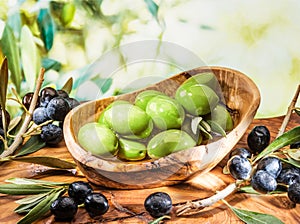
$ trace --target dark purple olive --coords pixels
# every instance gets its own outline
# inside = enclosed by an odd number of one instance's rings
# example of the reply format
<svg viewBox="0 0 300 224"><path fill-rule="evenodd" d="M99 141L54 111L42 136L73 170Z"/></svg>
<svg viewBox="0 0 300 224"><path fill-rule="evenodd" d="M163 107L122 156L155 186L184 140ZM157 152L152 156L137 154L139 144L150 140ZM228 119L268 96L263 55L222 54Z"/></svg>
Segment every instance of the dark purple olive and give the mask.
<svg viewBox="0 0 300 224"><path fill-rule="evenodd" d="M255 154L259 153L263 150L269 145L270 141L270 133L267 127L265 126L257 126L252 129L247 138L247 143L252 153Z"/></svg>

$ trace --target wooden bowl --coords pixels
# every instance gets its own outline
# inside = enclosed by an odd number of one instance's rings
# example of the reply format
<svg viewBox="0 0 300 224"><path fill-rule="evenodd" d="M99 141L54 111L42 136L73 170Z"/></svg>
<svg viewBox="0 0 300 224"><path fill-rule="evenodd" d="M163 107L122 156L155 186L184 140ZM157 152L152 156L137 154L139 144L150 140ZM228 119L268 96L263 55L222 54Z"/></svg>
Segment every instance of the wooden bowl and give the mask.
<svg viewBox="0 0 300 224"><path fill-rule="evenodd" d="M245 132L252 121L260 103L260 96L259 91L255 84L245 75L240 72L228 68L218 67L201 67L178 74L146 88L131 93L113 97L87 102L79 106L69 113L64 122L64 134L67 147L82 173L86 176L89 181L95 184L111 188L128 189L133 189L155 187L170 185L183 181L195 174L207 172L217 165L231 150L236 144ZM127 162L116 159L103 159L92 155L80 146L77 140L77 135L80 127L89 122L96 121L102 110L115 100L120 99L127 100L133 103L137 94L146 89L153 89L161 91L170 96L174 96L176 90L180 84L193 75L209 71L213 72L219 81L226 104L230 108L238 111L238 116L234 116L234 129L228 133L226 137L222 137L207 144L198 146L185 150L177 152L156 160L149 160L133 162Z"/></svg>

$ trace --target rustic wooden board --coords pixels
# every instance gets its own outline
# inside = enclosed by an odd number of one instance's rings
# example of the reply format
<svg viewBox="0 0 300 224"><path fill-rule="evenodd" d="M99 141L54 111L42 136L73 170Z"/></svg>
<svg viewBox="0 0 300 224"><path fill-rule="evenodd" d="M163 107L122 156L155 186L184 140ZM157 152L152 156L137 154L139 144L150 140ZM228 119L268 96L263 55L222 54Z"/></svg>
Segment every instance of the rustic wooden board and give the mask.
<svg viewBox="0 0 300 224"><path fill-rule="evenodd" d="M104 215L102 220L91 220L83 208L80 208L74 219L71 223L146 223L152 219L145 211L143 204L145 198L151 193L158 191L163 191L169 193L174 203L181 203L190 200L207 197L222 189L234 180L228 175L222 174L222 168L226 161L226 157L217 167L207 174L196 176L184 183L177 185L166 187L137 190L112 190L93 186L95 190L101 192L108 197L110 204L109 212ZM285 223L300 223L300 205L296 206L289 201L285 195L279 196L259 195L253 195L236 193L225 199L231 204L236 207L264 213L273 214ZM66 173L59 171L51 171L47 168L43 166L25 163L9 162L1 165L0 174L0 182L3 183L5 179L13 177L18 177L37 178L46 180L72 182L72 181L81 180L85 181L85 179L79 172L75 175L70 172ZM202 211L199 214L187 217L176 217L172 212L172 219L165 223L214 223L218 224L223 223L242 223L221 201L213 206ZM21 198L21 196L9 196L0 194L0 223L16 223L22 216L16 214L12 211L17 207L15 200ZM241 147L246 146L246 137L250 130L256 125L266 125L270 129L272 138L274 138L282 121L282 117L277 118L254 120L246 133L236 146ZM45 148L34 154L45 155L72 160L63 142L58 148ZM293 115L287 129L300 125L300 117ZM53 216L49 215L37 223L56 223ZM125 208L129 210L128 212L120 208ZM133 212L140 215L129 214Z"/></svg>

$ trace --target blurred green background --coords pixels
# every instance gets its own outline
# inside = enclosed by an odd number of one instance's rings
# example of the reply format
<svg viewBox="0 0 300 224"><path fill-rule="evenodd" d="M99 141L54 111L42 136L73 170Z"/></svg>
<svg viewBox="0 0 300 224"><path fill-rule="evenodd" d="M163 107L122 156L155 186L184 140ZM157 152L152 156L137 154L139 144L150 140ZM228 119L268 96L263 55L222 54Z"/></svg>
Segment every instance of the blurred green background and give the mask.
<svg viewBox="0 0 300 224"><path fill-rule="evenodd" d="M158 66L150 63L141 63L111 77L90 73L88 69L90 65L106 53L123 45L137 41L150 40L167 41L181 46L197 55L207 65L217 65L229 67L239 70L251 77L258 86L262 96L262 100L257 117L268 117L281 115L285 113L295 91L300 82L300 1L294 0L250 0L246 1L228 0L115 0L9 0L0 0L0 59L5 55L8 59L10 72L10 87L14 87L22 97L26 92L33 90L36 78L41 65L47 69L44 85L51 85L57 88L61 87L70 76L74 78L73 94L80 100L87 100L122 92L124 86L129 85L128 81L150 73L170 75L180 71L172 65ZM17 111L13 102L9 102L8 107L13 113ZM121 64L126 65L126 60L120 51L120 58Z"/></svg>

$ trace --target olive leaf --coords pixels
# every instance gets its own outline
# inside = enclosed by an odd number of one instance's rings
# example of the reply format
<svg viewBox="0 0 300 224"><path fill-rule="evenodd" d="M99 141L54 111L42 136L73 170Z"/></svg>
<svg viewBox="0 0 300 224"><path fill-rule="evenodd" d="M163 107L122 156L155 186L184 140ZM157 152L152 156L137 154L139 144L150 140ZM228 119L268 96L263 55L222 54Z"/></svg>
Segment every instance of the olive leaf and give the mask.
<svg viewBox="0 0 300 224"><path fill-rule="evenodd" d="M29 212L39 203L43 200L45 199L43 198L42 198L38 200L29 204L22 204L18 206L18 207L14 209L14 212L18 214L25 214Z"/></svg>
<svg viewBox="0 0 300 224"><path fill-rule="evenodd" d="M10 132L14 130L21 122L22 120L22 116L17 116L13 118L10 122L8 128L8 132Z"/></svg>
<svg viewBox="0 0 300 224"><path fill-rule="evenodd" d="M37 18L38 25L41 33L41 37L44 43L45 47L45 48L48 52L52 47L54 39L54 23L52 19L48 9L44 8L45 9L41 9Z"/></svg>
<svg viewBox="0 0 300 224"><path fill-rule="evenodd" d="M203 118L201 117L194 117L191 121L191 129L194 134L197 134L197 131L200 123Z"/></svg>
<svg viewBox="0 0 300 224"><path fill-rule="evenodd" d="M100 88L102 93L106 93L110 88L113 82L113 79L111 78L99 78L99 76L97 76L91 79L91 81L92 81ZM130 89L129 92L133 91L133 89ZM125 91L127 91L126 89Z"/></svg>
<svg viewBox="0 0 300 224"><path fill-rule="evenodd" d="M62 66L61 63L53 59L47 58L43 58L41 64L42 62L42 67L46 69L44 70L47 71L51 69L57 71L59 71L60 70Z"/></svg>
<svg viewBox="0 0 300 224"><path fill-rule="evenodd" d="M8 79L8 65L7 58L3 58L5 59L2 61L0 73L0 104L1 108L5 108L6 102L7 91Z"/></svg>
<svg viewBox="0 0 300 224"><path fill-rule="evenodd" d="M166 215L162 216L148 223L149 224L158 224L162 222L160 221L163 221L165 219L171 219L171 217Z"/></svg>
<svg viewBox="0 0 300 224"><path fill-rule="evenodd" d="M33 208L28 212L26 216L25 216L20 220L19 220L17 224L25 224L32 223L37 220L39 219L48 212L53 201L57 199L59 196L65 192L65 190L64 188L60 188L52 191L45 199L40 202Z"/></svg>
<svg viewBox="0 0 300 224"><path fill-rule="evenodd" d="M157 19L158 11L159 8L157 4L152 0L144 0L144 1L147 5L147 7L149 11L153 16L154 17Z"/></svg>
<svg viewBox="0 0 300 224"><path fill-rule="evenodd" d="M27 25L24 25L21 30L20 42L21 58L23 70L26 82L28 86L30 91L33 91L35 86L36 80L38 73L38 68L41 66L37 64L40 62L38 53L36 45L34 41L34 38L30 30Z"/></svg>
<svg viewBox="0 0 300 224"><path fill-rule="evenodd" d="M73 86L73 79L71 76L66 82L62 88L60 88L69 94L72 90Z"/></svg>
<svg viewBox="0 0 300 224"><path fill-rule="evenodd" d="M290 149L288 150L287 151L288 155L293 159L297 161L300 161L300 149Z"/></svg>
<svg viewBox="0 0 300 224"><path fill-rule="evenodd" d="M32 156L28 157L14 157L10 158L10 160L20 162L24 162L38 164L54 168L65 169L72 169L76 168L76 164L74 163L59 159L54 157L40 156Z"/></svg>
<svg viewBox="0 0 300 224"><path fill-rule="evenodd" d="M246 185L248 186L243 186L238 189L238 192L242 193L257 194L259 195L260 193L254 190L252 186L250 185ZM286 193L286 188L284 186L278 185L276 190L273 191L268 194L275 194Z"/></svg>
<svg viewBox="0 0 300 224"><path fill-rule="evenodd" d="M17 203L21 205L25 205L33 203L42 199L47 195L49 194L47 193L40 193L42 194L32 195L28 196L21 199L14 201Z"/></svg>
<svg viewBox="0 0 300 224"><path fill-rule="evenodd" d="M230 205L225 201L223 200L226 205L233 211L236 216L244 222L248 224L270 224L268 223L277 224L284 224L281 220L272 215L260 213L258 212L249 211L249 210L238 209Z"/></svg>
<svg viewBox="0 0 300 224"><path fill-rule="evenodd" d="M17 157L18 157L26 155L33 153L46 146L46 144L38 135L34 135L29 138L29 139L22 147L19 152L14 156Z"/></svg>
<svg viewBox="0 0 300 224"><path fill-rule="evenodd" d="M290 164L296 167L300 168L300 161L297 161L291 158L286 158L288 159L279 158L284 162Z"/></svg>
<svg viewBox="0 0 300 224"><path fill-rule="evenodd" d="M224 137L226 137L226 133L222 126L220 125L216 122L212 120L208 120L206 121L210 126L212 131L222 135Z"/></svg>
<svg viewBox="0 0 300 224"><path fill-rule="evenodd" d="M22 75L21 71L19 49L17 45L17 41L12 30L9 26L10 25L6 25L4 29L1 41L1 46L3 53L7 58L8 60L8 67L11 73L10 72L10 77L12 81L16 88L17 92L20 92L20 88Z"/></svg>
<svg viewBox="0 0 300 224"><path fill-rule="evenodd" d="M69 185L69 183L63 182L59 182L47 181L34 179L24 178L10 178L4 181L6 182L16 184L22 185L23 184L41 185L50 186L65 186Z"/></svg>
<svg viewBox="0 0 300 224"><path fill-rule="evenodd" d="M270 154L279 149L290 144L300 141L300 126L298 126L286 132L277 138L272 142L254 159L253 163L257 162L257 161L265 156Z"/></svg>
<svg viewBox="0 0 300 224"><path fill-rule="evenodd" d="M35 184L14 184L8 183L10 184L1 184L0 187L0 193L12 195L21 195L36 194L48 192L52 190L54 188L47 186L43 186Z"/></svg>

